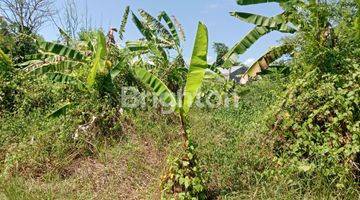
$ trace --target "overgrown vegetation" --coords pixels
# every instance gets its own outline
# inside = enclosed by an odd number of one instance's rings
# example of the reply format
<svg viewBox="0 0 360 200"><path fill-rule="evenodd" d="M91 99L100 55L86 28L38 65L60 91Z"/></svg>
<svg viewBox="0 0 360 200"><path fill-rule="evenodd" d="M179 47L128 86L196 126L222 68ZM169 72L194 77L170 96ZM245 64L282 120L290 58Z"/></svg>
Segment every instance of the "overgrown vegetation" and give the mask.
<svg viewBox="0 0 360 200"><path fill-rule="evenodd" d="M36 28L25 31L25 25L0 17L0 199L7 199L355 199L359 199L360 135L360 86L359 60L360 56L359 3L351 0L337 2L309 1L275 1L285 10L282 14L272 17L234 11L232 15L243 21L255 24L255 28L231 49L220 43L214 43L218 59L213 63L207 62L210 35L204 23L199 23L191 60L187 62L183 55L184 30L177 19L164 12L155 17L144 10L134 11L126 6L119 30L112 28L106 35L102 29L82 30L76 35L60 29L61 41L45 41L36 32ZM280 46L273 49L257 60L241 77L241 84L226 78L220 73L220 69L228 69L241 63L236 59L261 37L271 31L293 33L282 41ZM130 18L143 37L135 41L123 41ZM268 3L262 0L238 0L239 5ZM286 58L278 60L286 53Z"/></svg>

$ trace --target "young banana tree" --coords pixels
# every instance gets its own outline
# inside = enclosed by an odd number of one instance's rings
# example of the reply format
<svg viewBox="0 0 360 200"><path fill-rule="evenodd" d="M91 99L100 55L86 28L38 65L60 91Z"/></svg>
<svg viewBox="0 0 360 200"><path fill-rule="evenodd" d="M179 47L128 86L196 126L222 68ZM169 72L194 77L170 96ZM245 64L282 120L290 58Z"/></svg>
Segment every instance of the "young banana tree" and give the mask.
<svg viewBox="0 0 360 200"><path fill-rule="evenodd" d="M32 55L32 60L23 64L28 66L25 69L28 75L34 76L36 77L47 76L50 81L65 84L69 84L77 86L80 90L89 92L95 89L102 95L109 94L112 98L115 90L114 80L119 73L123 63L120 59L113 64L109 59L108 52L110 48L106 44L106 38L102 31L98 31L96 34L96 38L89 37L89 40L84 43L85 48L81 51L67 46L66 45L49 42L39 41L40 54ZM72 105L67 104L52 113L56 115ZM98 79L99 76L103 78Z"/></svg>
<svg viewBox="0 0 360 200"><path fill-rule="evenodd" d="M295 20L292 20L288 17L290 13L286 11L285 12L275 16L271 17L267 17L260 15L242 12L231 12L231 15L245 22L254 24L257 26L248 33L236 44L231 49L224 57L225 63L224 65L230 65L231 58L238 55L242 54L254 44L258 39L267 34L273 31L277 31L285 33L294 33L299 30L293 25L297 24ZM293 48L286 44L281 46L272 48L264 55L257 60L252 65L244 75L242 76L241 83L245 84L249 79L254 77L260 72L268 68L270 64L285 54L292 52ZM239 0L236 2L240 5L247 5L264 3L275 2L280 3L281 6L286 7L288 2L291 2L287 0Z"/></svg>
<svg viewBox="0 0 360 200"><path fill-rule="evenodd" d="M138 67L134 69L135 76L149 88L164 102L171 107L171 109L177 113L179 117L181 126L180 134L182 138L184 149L181 153L181 157L178 157L173 160L169 159L170 166L164 176L162 176L162 195L164 199L169 195L177 199L205 199L205 180L200 169L197 165L197 160L193 145L189 139L189 133L187 129L186 117L188 114L191 106L195 100L197 94L201 88L205 75L206 70L208 66L207 62L208 40L208 32L206 27L203 23L199 23L190 66L188 71L186 84L184 90L183 99L177 99L168 87L161 80L146 69Z"/></svg>
<svg viewBox="0 0 360 200"><path fill-rule="evenodd" d="M208 42L208 32L205 24L199 23L192 56L189 71L188 69L186 85L185 86L183 99L178 100L170 90L159 78L152 74L147 70L143 68L138 67L134 69L135 76L140 80L148 87L164 102L172 108L179 116L181 124L181 135L183 139L184 146L187 146L189 141L188 136L186 125L185 118L189 111L191 106L195 99L197 94L200 89L205 76L205 72L208 66L207 62Z"/></svg>
<svg viewBox="0 0 360 200"><path fill-rule="evenodd" d="M145 11L141 9L139 11L141 18L138 17L132 12L132 19L134 23L143 37L136 41L130 41L126 43L128 49L135 54L134 58L137 60L138 64L142 63L143 66L152 71L153 74L157 75L160 79L165 81L172 91L175 91L183 86L183 82L185 82L185 77L187 69L182 53L181 44L181 34L177 31L182 29L176 24L180 24L172 20L166 12L161 12L158 17L154 17ZM166 22L163 25L162 21Z"/></svg>

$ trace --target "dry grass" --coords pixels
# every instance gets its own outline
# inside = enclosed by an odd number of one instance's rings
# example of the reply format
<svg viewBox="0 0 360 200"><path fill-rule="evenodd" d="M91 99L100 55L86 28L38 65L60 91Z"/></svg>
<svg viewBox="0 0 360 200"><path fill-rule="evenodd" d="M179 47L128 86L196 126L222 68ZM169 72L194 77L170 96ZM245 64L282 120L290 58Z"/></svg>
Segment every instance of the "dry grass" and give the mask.
<svg viewBox="0 0 360 200"><path fill-rule="evenodd" d="M76 160L64 170L63 178L59 177L56 178L52 177L47 181L45 176L41 179L28 179L16 178L3 181L2 192L10 199L42 199L46 198L55 199L131 199L159 199L159 178L161 175L164 164L165 155L156 148L150 139L141 138L134 135L129 141L118 144L104 151L97 159L91 158L84 158Z"/></svg>

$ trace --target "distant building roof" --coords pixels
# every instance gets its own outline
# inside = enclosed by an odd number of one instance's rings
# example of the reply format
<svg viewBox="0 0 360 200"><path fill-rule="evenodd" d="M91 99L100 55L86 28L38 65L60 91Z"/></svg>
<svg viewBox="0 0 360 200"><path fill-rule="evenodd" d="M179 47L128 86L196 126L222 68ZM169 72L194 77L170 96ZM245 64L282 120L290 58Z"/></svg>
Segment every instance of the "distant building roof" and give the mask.
<svg viewBox="0 0 360 200"><path fill-rule="evenodd" d="M221 69L220 72L225 76L229 78L229 72L231 72L230 77L230 79L234 80L238 82L240 81L240 77L237 76L243 74L248 70L248 67L242 66L234 66L230 68L232 69L231 70L227 69Z"/></svg>

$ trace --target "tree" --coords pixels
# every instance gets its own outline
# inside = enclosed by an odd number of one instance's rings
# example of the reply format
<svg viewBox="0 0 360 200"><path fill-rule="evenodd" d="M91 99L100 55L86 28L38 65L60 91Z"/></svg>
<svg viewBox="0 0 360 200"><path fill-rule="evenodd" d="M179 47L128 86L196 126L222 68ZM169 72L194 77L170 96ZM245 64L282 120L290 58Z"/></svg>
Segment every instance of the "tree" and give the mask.
<svg viewBox="0 0 360 200"><path fill-rule="evenodd" d="M62 19L62 17L60 17L60 22L62 25L63 29L70 37L75 38L76 38L78 32L80 27L80 21L78 13L78 9L77 5L74 0L67 0L64 5L65 9L65 12Z"/></svg>
<svg viewBox="0 0 360 200"><path fill-rule="evenodd" d="M29 34L15 34L13 31L13 26L7 22L4 18L0 18L0 49L5 53L9 55L15 65L19 63L21 63L27 60L26 55L32 54L36 52L37 50L36 44L33 38L38 36L33 34L27 35Z"/></svg>
<svg viewBox="0 0 360 200"><path fill-rule="evenodd" d="M252 30L235 45L224 57L226 64L228 59L234 55L242 54L256 42L261 37L273 31L278 31L284 33L292 33L309 31L315 28L319 43L320 43L326 46L333 47L336 43L336 37L334 33L332 25L327 17L324 13L317 13L313 11L315 7L322 7L325 3L313 1L300 1L278 0L273 0L269 1L265 0L238 0L237 3L241 5L264 4L262 3L277 2L284 10L284 12L278 15L272 17L268 17L256 14L241 12L231 12L232 16L242 21L256 25L254 29ZM257 76L257 74L264 70L268 69L272 62L276 61L279 58L286 54L293 54L294 50L293 46L288 44L284 44L280 46L271 48L267 53L259 58L248 70L243 76L241 80L242 84L248 82L249 78L253 78ZM305 17L300 14L303 12L308 12L309 16Z"/></svg>
<svg viewBox="0 0 360 200"><path fill-rule="evenodd" d="M206 26L200 22L198 26L193 52L184 90L183 100L177 99L166 85L157 77L145 69L137 67L134 71L135 76L150 89L165 103L172 108L179 117L181 126L180 134L182 138L185 151L184 157L177 161L177 165L184 173L179 174L179 176L165 178L166 185L165 192L175 193L182 192L186 195L185 199L203 199L202 194L203 196L204 189L201 178L197 170L195 157L193 149L195 148L189 138L189 133L186 121L187 116L191 107L195 100L197 95L201 88L205 77L205 72L208 67L207 59L208 47L208 31ZM171 167L170 170L170 174L176 174L179 172ZM178 192L174 187L181 187Z"/></svg>
<svg viewBox="0 0 360 200"><path fill-rule="evenodd" d="M41 26L53 16L54 12L52 8L53 2L52 0L0 0L0 13L5 20L11 24L16 26L18 32L27 34L36 32Z"/></svg>
<svg viewBox="0 0 360 200"><path fill-rule="evenodd" d="M223 58L228 51L229 51L229 47L227 46L223 43L216 42L213 44L213 48L217 56L216 58L215 65L217 66L221 66L224 62Z"/></svg>
<svg viewBox="0 0 360 200"><path fill-rule="evenodd" d="M12 48L12 44L14 43L13 36L14 38L14 34L8 29L10 29L9 25L4 19L0 17L0 49L6 53L9 53Z"/></svg>

